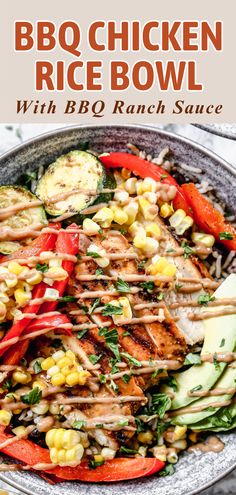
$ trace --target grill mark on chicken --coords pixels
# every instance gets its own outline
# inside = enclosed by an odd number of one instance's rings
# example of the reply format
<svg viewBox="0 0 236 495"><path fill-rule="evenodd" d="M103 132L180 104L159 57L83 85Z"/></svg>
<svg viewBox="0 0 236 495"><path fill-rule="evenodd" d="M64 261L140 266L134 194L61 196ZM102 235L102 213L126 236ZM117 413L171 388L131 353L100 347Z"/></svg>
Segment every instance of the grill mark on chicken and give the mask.
<svg viewBox="0 0 236 495"><path fill-rule="evenodd" d="M109 329L116 328L118 335L119 353L126 352L135 359L147 361L158 359L177 359L182 360L187 351L186 342L166 308L165 313L165 319L162 323L157 322L146 325L142 324L122 327L114 324L112 318L96 314L96 318L105 326L107 322L111 323ZM114 355L107 346L105 338L99 334L99 327L89 329L81 339L66 337L67 342L74 346L72 351L76 352L76 346L81 347L88 357L90 354L101 355L99 362L100 367L96 374L111 374L111 359ZM90 309L95 300L79 298L81 292L103 290L113 286L110 281L94 280L84 283L76 280L76 274L96 274L97 265L94 260L79 261L75 269L75 277L69 281L69 293L78 296L78 303L67 303L67 310L71 311L85 305ZM119 388L119 394L145 397L143 392L151 385L158 382L158 377L153 378L149 375L131 376L129 382L125 383L121 378L116 380L116 384ZM100 241L99 237L93 237L93 241L110 253L129 251L134 250L122 235L112 236ZM112 260L108 268L103 270L107 274L114 271L122 278L122 273L139 273L136 260ZM128 403L124 404L109 404L109 414L113 413L131 415L135 413L141 405L136 403ZM81 408L88 418L104 415L108 414L107 407L102 404L84 404ZM127 431L109 432L108 443L112 441L116 444L127 441L133 433ZM75 324L95 322L95 315L86 313L72 317ZM153 295L144 292L140 295L131 295L132 305L152 299ZM109 380L105 385L101 385L98 392L94 392L95 397L101 394L104 396L115 395L115 391L108 387ZM135 311L137 317L152 313L153 315L158 314L158 309ZM101 298L102 305L117 297L111 294ZM79 394L88 395L92 393L85 386ZM127 364L127 370L130 366L129 359L122 358ZM130 335L123 335L128 330ZM121 292L120 296L127 296ZM107 430L104 434L108 434Z"/></svg>

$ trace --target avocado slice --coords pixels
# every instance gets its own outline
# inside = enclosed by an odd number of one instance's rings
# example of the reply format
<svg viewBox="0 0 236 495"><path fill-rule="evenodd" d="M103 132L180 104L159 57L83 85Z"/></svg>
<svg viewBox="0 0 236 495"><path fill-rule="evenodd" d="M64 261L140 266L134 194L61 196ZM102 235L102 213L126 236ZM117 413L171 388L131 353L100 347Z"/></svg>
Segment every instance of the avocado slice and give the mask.
<svg viewBox="0 0 236 495"><path fill-rule="evenodd" d="M210 416L214 415L216 411L220 410L220 407L216 408L210 406L216 402L222 402L229 400L235 394L226 394L221 396L211 396L198 399L194 406L206 407L206 409L198 412L194 412L180 415L174 418L172 422L173 424L184 425L191 425L195 428L194 424L199 422ZM228 388L235 387L236 373L236 368L230 368L228 366L218 381L214 386L214 388ZM202 388L205 390L205 387Z"/></svg>
<svg viewBox="0 0 236 495"><path fill-rule="evenodd" d="M42 177L39 181L36 190L36 194L42 201L45 205L46 210L49 215L54 216L61 215L68 212L76 213L82 213L82 210L93 204L104 201L108 202L111 198L111 194L102 194L101 191L105 188L114 188L116 184L115 178L107 173L103 165L97 157L90 153L84 151L74 150L64 155L60 156L56 161L49 166ZM86 192L71 194L63 199L54 203L50 203L50 198L64 193L71 192L77 189L82 189ZM98 192L95 196L90 194L88 190L94 190Z"/></svg>
<svg viewBox="0 0 236 495"><path fill-rule="evenodd" d="M175 377L177 384L177 391L173 400L171 409L178 409L184 407L193 402L200 399L196 397L189 397L188 392L201 384L203 390L210 390L220 377L228 364L224 363L217 363L217 366L209 362L204 362L198 365L194 365L187 370L181 373L177 373ZM214 317L204 320L205 334L204 343L202 349L201 354L220 352L230 352L234 350L236 343L236 315L224 315L226 316ZM231 274L221 285L215 292L214 296L219 299L232 297L236 297L236 274ZM162 391L165 393L173 390L165 386ZM204 308L204 311L214 311L214 307Z"/></svg>
<svg viewBox="0 0 236 495"><path fill-rule="evenodd" d="M218 411L211 416L197 423L192 425L188 425L189 428L200 431L206 431L208 430L217 432L222 431L227 431L236 427L236 404L234 403L229 406L223 407Z"/></svg>

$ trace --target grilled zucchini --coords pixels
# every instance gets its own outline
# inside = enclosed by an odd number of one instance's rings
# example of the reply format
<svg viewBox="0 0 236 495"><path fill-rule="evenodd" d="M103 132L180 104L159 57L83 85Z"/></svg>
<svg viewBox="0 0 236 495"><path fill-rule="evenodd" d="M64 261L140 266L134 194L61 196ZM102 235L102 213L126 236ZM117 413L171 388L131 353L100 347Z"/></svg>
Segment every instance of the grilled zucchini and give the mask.
<svg viewBox="0 0 236 495"><path fill-rule="evenodd" d="M65 155L60 156L55 162L50 165L38 183L36 190L36 194L42 201L45 205L46 210L49 215L54 216L62 215L68 212L76 214L82 213L84 209L93 204L111 200L111 194L103 194L101 191L105 188L113 189L116 185L114 177L108 174L102 164L97 157L90 153L83 151L74 150ZM72 194L56 202L50 203L50 198L60 195L67 192ZM86 192L80 193L73 193L73 190L83 189ZM97 195L91 195L88 190L93 190L97 191Z"/></svg>
<svg viewBox="0 0 236 495"><path fill-rule="evenodd" d="M37 206L35 207L29 208L19 211L7 218L0 221L0 228L8 227L19 232L23 229L37 224L37 226L41 224L43 226L47 225L47 220L44 208L43 206ZM9 186L0 186L0 209L15 205L18 203L28 203L37 200L37 197L24 187L16 186ZM0 244L0 252L4 254L9 254L15 251L19 246L19 242L3 241Z"/></svg>

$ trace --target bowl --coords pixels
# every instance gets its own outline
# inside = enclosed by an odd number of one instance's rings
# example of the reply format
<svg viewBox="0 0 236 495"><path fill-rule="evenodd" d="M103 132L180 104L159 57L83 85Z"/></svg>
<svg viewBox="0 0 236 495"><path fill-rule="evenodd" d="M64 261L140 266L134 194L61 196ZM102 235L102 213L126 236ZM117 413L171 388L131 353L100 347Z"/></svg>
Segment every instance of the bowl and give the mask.
<svg viewBox="0 0 236 495"><path fill-rule="evenodd" d="M226 124L220 123L215 123L213 124L204 124L206 125L193 124L197 127L201 128L201 129L214 134L222 137L225 138L236 140L236 125L234 122L233 124L227 123Z"/></svg>
<svg viewBox="0 0 236 495"><path fill-rule="evenodd" d="M182 162L203 169L205 179L215 186L218 196L228 204L232 211L236 214L236 190L233 186L236 182L236 170L222 159L202 146L192 141L165 131L150 127L139 125L135 126L83 126L69 127L48 133L26 142L6 153L0 157L0 184L15 183L23 173L34 170L41 165L48 165L58 156L85 143L90 147L100 152L104 151L125 150L128 142L135 144L152 155L157 155L164 147L170 147L175 162ZM22 493L41 495L74 495L79 492L86 495L119 495L123 492L127 495L144 495L150 492L154 495L186 495L193 495L202 491L223 477L236 467L235 433L219 435L225 444L224 450L218 454L212 453L184 453L176 466L176 472L171 476L159 478L155 476L126 482L93 484L89 484L77 482L67 482L52 486L33 473L12 472L1 474L0 479L19 489Z"/></svg>

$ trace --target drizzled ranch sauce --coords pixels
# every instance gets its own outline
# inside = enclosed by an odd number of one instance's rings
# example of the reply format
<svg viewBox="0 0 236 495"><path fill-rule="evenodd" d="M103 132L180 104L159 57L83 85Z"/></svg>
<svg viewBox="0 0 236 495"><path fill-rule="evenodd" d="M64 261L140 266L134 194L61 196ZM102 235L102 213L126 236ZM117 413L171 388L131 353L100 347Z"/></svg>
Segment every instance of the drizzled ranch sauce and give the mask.
<svg viewBox="0 0 236 495"><path fill-rule="evenodd" d="M201 442L189 447L188 450L190 452L194 452L198 450L204 453L213 452L217 453L221 452L224 448L224 443L216 436L210 436L206 441L205 443Z"/></svg>
<svg viewBox="0 0 236 495"><path fill-rule="evenodd" d="M153 295L161 289L165 293L174 289L174 283L181 285L179 292L187 295L204 289L215 290L220 284L208 278L154 275L136 273L128 270L126 274L121 270L110 271L108 275L92 273L75 273L76 280L84 283L85 290L80 290L76 296L78 300L93 299L128 295L134 312L131 318L122 317L119 321L119 326L132 325L142 325L157 351L157 356L161 356L159 345L149 328L152 323L162 323L166 318L166 308L165 301L147 302L137 296L143 288L134 285L129 287L128 294L116 290L115 284L121 276L124 282L136 284L144 282L158 282L152 291ZM92 372L86 383L88 396L78 393L74 396L68 395L68 387L48 387L42 390L42 400L46 398L49 405L66 406L69 411L76 412L78 406L85 406L105 404L110 411L119 405L134 404L136 409L149 401L138 389L129 389L129 395L117 395L110 388L111 381L120 380L125 376L136 377L136 385L141 380L149 379L154 372L159 376L166 376L166 370L177 370L182 367L182 361L178 359L153 359L151 363L146 360L139 360L140 367L132 366L125 361L115 363L118 369L115 373L103 369L102 364L92 364L78 339L76 350L77 356L84 369ZM102 430L115 431L122 429L132 432L137 430L134 415L109 414L86 419L85 430L97 429L100 422ZM87 320L80 319L81 323L75 324L69 323L58 325L56 329L78 331L117 326L111 319L102 319L99 315L105 306L98 305L90 315L79 309L69 310L70 316L84 316ZM30 256L26 258L17 258L17 252L15 260L19 264L34 267L37 263L58 259L62 261L70 261L77 264L94 261L92 255L82 254L79 259L75 256L65 253L42 253L38 256ZM18 232L8 227L0 228L0 240L16 240L37 236L43 233L57 235L64 230L35 224ZM192 321L230 314L236 314L236 299L227 299L209 301L208 306L216 309L210 312L206 311L188 313L187 317ZM0 444L0 450L16 442L22 437L26 437L37 427L38 431L45 432L52 427L63 427L51 416L45 416L35 425L29 425L21 437L13 437ZM21 203L0 209L0 222L21 211L44 204L39 200L26 203ZM33 339L47 334L51 338L52 328L44 329L14 338L0 344L0 350L28 339ZM111 261L134 261L142 259L132 248L121 252L108 252L104 255ZM216 388L209 391L198 390L187 393L192 397L200 397L234 395L236 388ZM205 445L200 443L189 448L189 452L196 448L206 452L220 452L225 445L216 437L210 437ZM97 197L97 190L76 189L58 194L49 198L47 205L55 204L79 193L86 193ZM13 412L18 409L24 410L32 406L21 401L21 397L16 391L16 400L0 399L0 403L3 408ZM236 360L236 352L201 355L202 361L215 361L231 363ZM191 298L168 303L168 309L187 308L201 308L198 302ZM193 406L166 413L165 418L187 413L203 411L209 406ZM185 249L181 247L174 250L162 252L162 256L177 258L183 256ZM31 320L45 318L45 314L40 314L28 311L17 317ZM0 365L0 371L7 374L17 370L23 370L25 368L17 365ZM213 251L203 246L197 246L191 249L193 254L208 255ZM212 402L211 407L221 407L231 405L236 399L223 400ZM29 306L40 305L53 299L43 296L28 302ZM84 214L95 213L108 203L103 203L83 209ZM97 234L86 232L80 228L67 228L66 233L81 233L88 237ZM50 220L52 222L59 222L73 216L76 212L68 212ZM52 469L56 465L40 463L33 466L35 470ZM86 288L86 282L98 282L102 282L96 291ZM107 193L121 191L119 187L115 189L107 188L100 192ZM46 314L48 316L55 316L61 314L58 310ZM108 289L103 282L112 282L113 287ZM100 384L101 369L106 383ZM160 235L159 243L166 240L166 236ZM33 468L27 465L18 467L25 470ZM119 231L109 231L109 235L118 235ZM162 197L162 184L158 190L159 197ZM6 280L6 275L0 275L0 282ZM174 392L167 392L168 397L174 398ZM152 314L145 314L146 309L154 310ZM22 275L21 280L27 280L27 273ZM167 193L167 186L163 184L163 193ZM128 421L127 425L117 425L123 421ZM139 198L132 198L127 201L137 201ZM68 337L64 336L63 344L67 342ZM172 321L177 321L179 317L172 317ZM33 369L29 367L27 371L32 373ZM7 274L7 278L11 279L11 274ZM225 306L218 310L216 306ZM7 261L1 266L7 266ZM173 450L166 448L166 452ZM156 208L153 204L153 213ZM115 204L111 201L108 205ZM46 274L47 279L51 274ZM15 466L9 468L14 470Z"/></svg>

